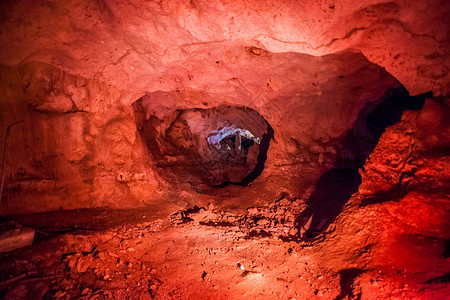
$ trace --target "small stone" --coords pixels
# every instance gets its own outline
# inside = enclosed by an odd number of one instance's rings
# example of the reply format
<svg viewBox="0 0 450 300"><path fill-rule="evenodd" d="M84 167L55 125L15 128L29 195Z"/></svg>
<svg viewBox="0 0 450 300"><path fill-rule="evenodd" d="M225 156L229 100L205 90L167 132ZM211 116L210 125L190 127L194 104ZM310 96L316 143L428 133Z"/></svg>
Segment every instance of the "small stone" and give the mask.
<svg viewBox="0 0 450 300"><path fill-rule="evenodd" d="M324 162L324 157L322 153L320 153L318 159L318 163L321 164Z"/></svg>
<svg viewBox="0 0 450 300"><path fill-rule="evenodd" d="M110 278L110 275L107 274L103 276L103 280L106 280Z"/></svg>
<svg viewBox="0 0 450 300"><path fill-rule="evenodd" d="M282 198L284 199L281 199L279 203L281 204L279 205L285 206L289 206L290 202L290 200L286 198Z"/></svg>
<svg viewBox="0 0 450 300"><path fill-rule="evenodd" d="M280 208L276 210L275 214L278 216L280 216L284 214L285 212L285 210L281 208Z"/></svg>
<svg viewBox="0 0 450 300"><path fill-rule="evenodd" d="M90 289L89 288L85 288L85 290L84 288L81 294L83 295L87 295L89 293Z"/></svg>
<svg viewBox="0 0 450 300"><path fill-rule="evenodd" d="M249 215L254 215L258 214L258 209L253 207L252 208L248 208L247 210Z"/></svg>
<svg viewBox="0 0 450 300"><path fill-rule="evenodd" d="M332 147L326 147L326 152L329 153L333 154L333 155L337 153L335 149Z"/></svg>
<svg viewBox="0 0 450 300"><path fill-rule="evenodd" d="M123 172L118 172L116 178L117 181L121 183L127 183L129 179L127 174Z"/></svg>
<svg viewBox="0 0 450 300"><path fill-rule="evenodd" d="M82 273L86 272L90 266L93 260L92 254L91 256L90 254L79 258L77 263L77 267L76 268L77 272Z"/></svg>
<svg viewBox="0 0 450 300"><path fill-rule="evenodd" d="M63 297L67 294L65 291L57 291L59 292L55 293L54 297L57 299L59 299Z"/></svg>
<svg viewBox="0 0 450 300"><path fill-rule="evenodd" d="M67 265L71 270L75 270L75 269L77 265L78 260L78 256L70 255L66 258Z"/></svg>
<svg viewBox="0 0 450 300"><path fill-rule="evenodd" d="M289 235L293 236L297 235L298 231L298 229L296 228L291 228L288 233Z"/></svg>
<svg viewBox="0 0 450 300"><path fill-rule="evenodd" d="M263 227L264 227L270 224L270 221L266 219L260 219L262 220L258 220L257 225Z"/></svg>

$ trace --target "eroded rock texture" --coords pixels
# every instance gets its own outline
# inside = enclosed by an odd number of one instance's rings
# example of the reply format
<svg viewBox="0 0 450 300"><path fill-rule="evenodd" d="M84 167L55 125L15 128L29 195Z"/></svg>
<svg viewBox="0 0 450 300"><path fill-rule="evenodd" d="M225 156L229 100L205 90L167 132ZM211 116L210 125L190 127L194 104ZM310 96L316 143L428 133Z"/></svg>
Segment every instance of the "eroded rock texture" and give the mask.
<svg viewBox="0 0 450 300"><path fill-rule="evenodd" d="M369 205L381 202L387 202L385 207L394 217L398 218L415 232L422 235L448 238L450 225L449 220L450 208L449 193L449 182L450 158L441 151L448 151L449 135L450 129L448 120L442 117L449 112L448 103L428 99L420 113L411 112L405 113L400 123L388 129L381 139L361 172L362 183L358 191L367 197L360 205Z"/></svg>
<svg viewBox="0 0 450 300"><path fill-rule="evenodd" d="M14 264L1 260L0 265L10 271L0 279L0 291L12 299L36 293L44 297L160 297L265 298L308 299L322 297L337 299L402 297L407 299L438 298L448 293L449 187L449 85L449 33L450 7L447 1L318 0L314 1L97 1L78 0L72 1L2 1L0 8L0 141L2 148L0 214L5 215L57 211L52 214L34 215L36 228L49 221L55 234L61 233L56 226L78 226L87 220L85 228L107 231L84 238L67 236L36 249L36 253L18 251ZM28 287L16 282L19 270L57 274L54 283ZM108 220L114 212L100 209L135 209L126 217ZM186 259L190 273L179 267L179 261ZM32 262L32 266L20 263L21 254ZM80 214L67 210L97 208ZM77 244L80 239L88 241L85 250ZM157 222L141 224L146 216ZM104 262L114 256L118 264ZM218 252L223 259L210 258Z"/></svg>
<svg viewBox="0 0 450 300"><path fill-rule="evenodd" d="M282 192L305 196L321 174L337 161L355 167L355 162L363 162L377 141L365 125L370 112L384 101L395 101L395 97L407 97L407 93L394 78L381 68L369 62L360 54L350 52L320 57L290 53L283 54L253 53L254 49L234 47L224 51L236 60L223 72L215 73L222 86L203 86L203 88L147 93L130 104L130 96L108 85L66 73L55 67L38 63L29 63L22 66L5 68L5 93L10 96L3 101L5 125L17 120L24 121L14 126L8 142L7 162L8 178L5 193L8 197L4 203L9 209L30 211L93 206L131 207L164 200L174 187L185 195L203 189L203 182L208 186L220 185L225 182L239 183L257 167L259 151L255 146L250 152L249 165L244 164L236 170L221 151L211 152L205 144L210 133L227 125L247 129L261 141L265 157L258 173L261 178L253 183L257 189L240 189L228 187L232 196L247 194L248 202L242 204L242 208L256 200L267 201ZM158 168L178 161L180 171ZM180 205L192 205L190 196ZM199 52L197 59L199 64L205 54ZM209 109L215 112L209 117L203 116ZM184 174L186 169L194 172L193 177ZM207 193L217 194L217 189L208 189ZM44 191L37 197L35 189Z"/></svg>
<svg viewBox="0 0 450 300"><path fill-rule="evenodd" d="M261 48L270 52L296 52L318 55L337 52L349 48L361 50L371 61L384 67L404 84L411 93L416 94L430 90L445 94L448 90L448 9L446 1L423 1L413 4L409 1L359 1L355 3L351 1L262 1L255 0L238 3L231 1L130 1L126 3L94 1L71 1L66 3L15 1L4 2L2 24L2 63L10 65L33 61L39 61L56 65L66 71L89 78L95 78L124 90L141 92L154 89L173 89L214 79L213 74L218 72L188 72L192 55L199 52L208 52L212 48L233 44ZM209 60L202 61L210 71L215 66L205 63L226 59L226 55L210 53ZM188 83L191 76L195 82Z"/></svg>

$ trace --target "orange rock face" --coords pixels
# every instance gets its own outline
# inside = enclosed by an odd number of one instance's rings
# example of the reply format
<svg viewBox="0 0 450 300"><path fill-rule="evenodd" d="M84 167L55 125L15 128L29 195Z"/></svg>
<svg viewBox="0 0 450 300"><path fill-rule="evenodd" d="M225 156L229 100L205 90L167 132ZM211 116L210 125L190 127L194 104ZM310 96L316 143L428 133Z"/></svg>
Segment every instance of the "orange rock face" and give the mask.
<svg viewBox="0 0 450 300"><path fill-rule="evenodd" d="M0 279L0 295L14 299L34 293L47 297L127 296L126 286L139 286L130 295L135 298L258 298L309 299L440 298L448 291L448 262L450 206L449 35L450 6L448 1L302 1L171 1L74 1L2 1L0 7L0 122L1 167L0 212L2 216L50 212L21 219L38 229L49 221L57 233L59 224L109 231L86 236L88 250L78 248L78 237L64 236L59 242L43 243L36 253L18 252L17 261L23 255L41 269L57 275L59 267L69 271L54 284L28 287L17 282L14 265L1 255L0 266L10 269L11 276ZM46 265L39 265L40 256L49 256L52 250L59 254ZM180 261L186 259L188 271L179 268ZM136 221L151 215L152 223ZM106 294L110 284L121 287ZM105 214L123 216L109 221ZM213 259L210 253L218 253L221 259ZM106 264L106 258L119 261Z"/></svg>

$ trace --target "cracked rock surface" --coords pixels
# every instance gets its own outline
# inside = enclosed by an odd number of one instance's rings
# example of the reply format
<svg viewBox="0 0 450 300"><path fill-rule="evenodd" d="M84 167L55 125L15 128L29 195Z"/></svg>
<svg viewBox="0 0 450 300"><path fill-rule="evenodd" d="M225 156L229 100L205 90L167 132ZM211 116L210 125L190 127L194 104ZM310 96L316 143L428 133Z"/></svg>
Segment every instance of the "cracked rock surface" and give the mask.
<svg viewBox="0 0 450 300"><path fill-rule="evenodd" d="M4 0L0 4L0 120L1 170L0 215L36 230L34 245L0 255L0 298L11 299L323 299L445 299L449 293L450 188L449 56L450 5L448 0L413 1L345 0L261 0L63 1ZM239 128L216 143L209 143L207 137Z"/></svg>
<svg viewBox="0 0 450 300"><path fill-rule="evenodd" d="M413 4L409 1L334 1L247 1L243 4L232 1L158 1L97 2L79 0L61 3L42 1L30 3L26 1L6 1L2 3L3 18L0 39L3 50L0 57L0 64L14 65L37 61L54 65L68 72L91 79L97 79L124 91L143 93L148 90L177 88L191 84L181 78L173 78L174 69L184 71L194 53L206 52L215 47L226 48L231 44L261 48L270 52L294 52L321 55L338 52L350 48L361 51L369 60L383 67L401 81L413 95L432 90L439 94L448 94L449 79L448 68L448 21L449 7L446 1L424 1ZM221 60L223 55L212 55L211 60Z"/></svg>

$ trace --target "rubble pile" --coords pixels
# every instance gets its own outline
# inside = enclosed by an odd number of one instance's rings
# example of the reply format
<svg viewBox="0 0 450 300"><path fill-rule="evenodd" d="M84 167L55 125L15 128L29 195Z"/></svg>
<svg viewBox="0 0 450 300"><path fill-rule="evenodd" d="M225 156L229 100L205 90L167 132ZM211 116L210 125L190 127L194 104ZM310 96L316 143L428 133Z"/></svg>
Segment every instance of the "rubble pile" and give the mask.
<svg viewBox="0 0 450 300"><path fill-rule="evenodd" d="M307 203L301 199L297 198L282 197L264 206L246 208L246 213L238 213L226 211L214 207L211 203L205 208L196 206L192 209L182 210L170 216L171 222L176 225L188 222L201 225L212 226L237 227L235 229L243 232L252 237L257 236L272 236L280 238L296 238L300 235L299 226L297 221L299 216L307 207Z"/></svg>

